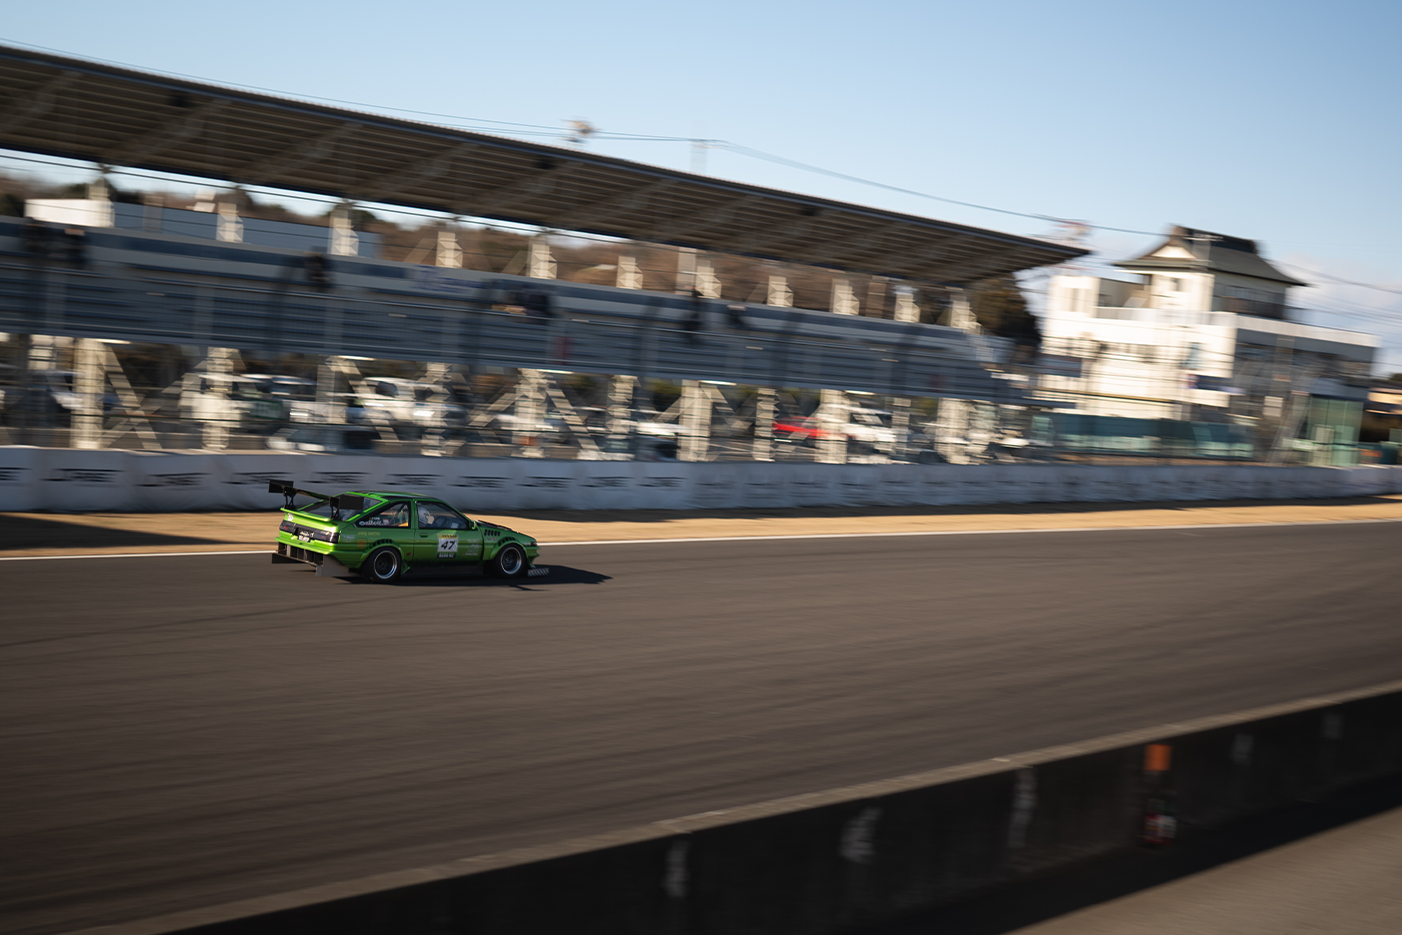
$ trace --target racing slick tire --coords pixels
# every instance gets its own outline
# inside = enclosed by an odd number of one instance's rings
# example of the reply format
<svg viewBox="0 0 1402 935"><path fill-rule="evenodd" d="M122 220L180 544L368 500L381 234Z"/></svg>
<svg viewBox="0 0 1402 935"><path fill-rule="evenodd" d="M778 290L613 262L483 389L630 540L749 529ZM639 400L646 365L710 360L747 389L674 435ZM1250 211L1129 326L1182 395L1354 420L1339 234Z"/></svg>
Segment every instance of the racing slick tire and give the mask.
<svg viewBox="0 0 1402 935"><path fill-rule="evenodd" d="M381 584L392 584L398 581L403 569L403 561L397 550L387 547L383 547L371 553L359 569L363 577L372 583Z"/></svg>
<svg viewBox="0 0 1402 935"><path fill-rule="evenodd" d="M528 570L528 565L523 551L520 546L509 544L502 547L489 563L489 572L497 578L510 579L524 576Z"/></svg>

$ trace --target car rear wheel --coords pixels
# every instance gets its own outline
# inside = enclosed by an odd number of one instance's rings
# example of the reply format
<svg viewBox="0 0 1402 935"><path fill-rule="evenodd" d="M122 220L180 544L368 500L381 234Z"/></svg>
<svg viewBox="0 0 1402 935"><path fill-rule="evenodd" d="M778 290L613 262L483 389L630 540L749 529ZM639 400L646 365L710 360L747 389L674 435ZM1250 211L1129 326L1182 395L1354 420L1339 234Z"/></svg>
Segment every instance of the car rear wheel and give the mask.
<svg viewBox="0 0 1402 935"><path fill-rule="evenodd" d="M489 563L490 572L496 577L508 579L523 576L527 570L527 564L523 550L517 545L505 545Z"/></svg>
<svg viewBox="0 0 1402 935"><path fill-rule="evenodd" d="M393 584L400 578L403 566L401 557L395 549L386 547L377 550L368 557L360 569L363 576L373 583L382 584Z"/></svg>

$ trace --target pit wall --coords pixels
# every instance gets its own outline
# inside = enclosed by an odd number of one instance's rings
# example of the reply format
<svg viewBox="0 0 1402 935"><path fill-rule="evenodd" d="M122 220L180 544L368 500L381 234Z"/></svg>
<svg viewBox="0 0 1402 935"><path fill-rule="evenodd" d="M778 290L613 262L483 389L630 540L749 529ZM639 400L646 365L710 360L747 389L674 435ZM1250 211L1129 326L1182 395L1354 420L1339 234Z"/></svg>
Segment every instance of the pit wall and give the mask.
<svg viewBox="0 0 1402 935"><path fill-rule="evenodd" d="M1157 728L905 777L643 826L605 835L199 910L102 930L112 935L190 932L248 935L425 935L442 932L503 935L525 932L569 932L575 935L745 935L825 935L879 923L1092 859L1107 859L1145 845L1165 846L1230 821L1322 797L1370 780L1402 775L1402 682L1371 689Z"/></svg>
<svg viewBox="0 0 1402 935"><path fill-rule="evenodd" d="M151 452L0 446L0 511L114 511L147 512L264 509L280 505L266 490L271 479L332 493L355 489L389 489L437 496L466 511L668 509L901 506L1047 502L1176 501L1353 497L1402 492L1402 467L1129 466L1055 465L846 465L727 462L708 463L572 461L262 453Z"/></svg>

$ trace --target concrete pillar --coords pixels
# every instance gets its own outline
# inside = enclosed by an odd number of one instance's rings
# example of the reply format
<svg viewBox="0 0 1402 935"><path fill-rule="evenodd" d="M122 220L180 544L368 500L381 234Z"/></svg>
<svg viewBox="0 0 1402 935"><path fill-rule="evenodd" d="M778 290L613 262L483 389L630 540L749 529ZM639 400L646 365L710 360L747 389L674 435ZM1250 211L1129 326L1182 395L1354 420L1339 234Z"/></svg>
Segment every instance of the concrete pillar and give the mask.
<svg viewBox="0 0 1402 935"><path fill-rule="evenodd" d="M965 464L974 462L976 453L986 447L986 441L981 445L982 430L979 425L979 413L975 403L967 400L940 399L936 425L937 449L948 462ZM967 290L956 288L951 290L951 304L948 324L973 336L976 348L979 344L977 336L983 333L972 311Z"/></svg>
<svg viewBox="0 0 1402 935"><path fill-rule="evenodd" d="M201 430L203 448L209 450L225 450L228 446L228 437L234 414L228 399L230 386L228 380L209 380L208 404L203 408L206 415ZM209 347L201 369L204 373L219 376L228 376L233 370L233 356L237 353L234 349Z"/></svg>
<svg viewBox="0 0 1402 935"><path fill-rule="evenodd" d="M951 326L972 334L982 334L982 329L978 324L972 311L967 292L962 289L952 289L950 320Z"/></svg>
<svg viewBox="0 0 1402 935"><path fill-rule="evenodd" d="M773 425L776 406L776 390L771 387L759 387L756 391L756 404L752 458L756 461L773 461Z"/></svg>
<svg viewBox="0 0 1402 935"><path fill-rule="evenodd" d="M793 307L793 294L787 283L787 277L781 274L770 274L768 281L768 289L767 304L776 307Z"/></svg>
<svg viewBox="0 0 1402 935"><path fill-rule="evenodd" d="M820 406L816 414L816 422L823 435L818 441L818 462L841 464L847 461L847 446L846 427L849 420L850 406L846 394L841 391L825 389L820 392Z"/></svg>
<svg viewBox="0 0 1402 935"><path fill-rule="evenodd" d="M104 177L97 180L89 186L89 199L97 204L90 216L92 226L107 227L115 227L115 211L111 198L111 189Z"/></svg>
<svg viewBox="0 0 1402 935"><path fill-rule="evenodd" d="M57 369L58 350L64 339L53 336L36 334L30 336L28 355L28 369L32 371L40 371Z"/></svg>
<svg viewBox="0 0 1402 935"><path fill-rule="evenodd" d="M643 274L636 257L631 255L622 255L618 258L616 287L627 289L643 289Z"/></svg>
<svg viewBox="0 0 1402 935"><path fill-rule="evenodd" d="M866 314L872 317L884 317L887 285L887 278L878 276L874 276L868 281L868 290Z"/></svg>
<svg viewBox="0 0 1402 935"><path fill-rule="evenodd" d="M433 387L427 406L431 414L428 418L417 423L425 429L420 439L419 449L421 454L431 456L442 456L446 454L447 433L446 408L451 399L449 385L451 378L451 366L442 362L429 362L425 366L421 380Z"/></svg>
<svg viewBox="0 0 1402 935"><path fill-rule="evenodd" d="M702 257L697 259L695 275L695 288L703 297L717 299L721 297L721 284L715 273L713 265L710 259Z"/></svg>
<svg viewBox="0 0 1402 935"><path fill-rule="evenodd" d="M710 430L712 398L708 389L698 381L684 381L680 419L682 431L679 448L679 461L705 461L707 456Z"/></svg>
<svg viewBox="0 0 1402 935"><path fill-rule="evenodd" d="M909 431L911 400L903 397L894 397L891 404L892 412L892 429L895 436L891 452L892 460L905 460L909 449Z"/></svg>
<svg viewBox="0 0 1402 935"><path fill-rule="evenodd" d="M435 265L446 268L461 268L463 254L458 239L457 230L454 228L437 231L437 246L435 260Z"/></svg>
<svg viewBox="0 0 1402 935"><path fill-rule="evenodd" d="M161 232L163 225L164 195L159 193L147 193L144 199L143 230L150 232Z"/></svg>
<svg viewBox="0 0 1402 935"><path fill-rule="evenodd" d="M20 423L24 431L21 437L22 444L39 445L52 445L53 441L48 435L52 425L50 417L50 386L41 375L42 371L57 369L57 349L54 343L59 339L46 335L32 334L18 336L24 347L24 388L21 395L21 403L26 407L19 412Z"/></svg>
<svg viewBox="0 0 1402 935"><path fill-rule="evenodd" d="M832 284L832 290L831 311L837 314L850 315L858 315L860 310L859 304L849 279L835 278Z"/></svg>
<svg viewBox="0 0 1402 935"><path fill-rule="evenodd" d="M239 216L236 203L230 200L225 200L218 203L217 224L217 240L224 242L242 243L244 238L244 224Z"/></svg>
<svg viewBox="0 0 1402 935"><path fill-rule="evenodd" d="M896 288L894 315L894 320L901 322L918 322L920 318L920 309L916 302L915 290L910 287L902 286Z"/></svg>
<svg viewBox="0 0 1402 935"><path fill-rule="evenodd" d="M544 458L541 434L544 427L547 388L544 375L540 370L522 369L519 373L519 390L513 411L516 422L513 432L513 442L517 447L517 457Z"/></svg>
<svg viewBox="0 0 1402 935"><path fill-rule="evenodd" d="M336 396L340 370L337 359L334 356L323 358L318 367L316 385L316 403L314 421L321 423L331 423L333 420L331 416Z"/></svg>
<svg viewBox="0 0 1402 935"><path fill-rule="evenodd" d="M638 385L637 377L625 375L615 375L610 378L608 397L608 430L610 439L616 444L628 437L632 428L634 402Z"/></svg>
<svg viewBox="0 0 1402 935"><path fill-rule="evenodd" d="M77 397L77 404L72 414L70 446L75 448L100 449L103 429L103 402L105 383L106 346L94 339L77 339L74 348L74 360L76 372L74 390Z"/></svg>
<svg viewBox="0 0 1402 935"><path fill-rule="evenodd" d="M551 251L549 242L545 238L543 234L531 240L528 257L527 274L530 278L543 279L557 279L557 264Z"/></svg>
<svg viewBox="0 0 1402 935"><path fill-rule="evenodd" d="M697 288L697 251L693 248L679 248L677 258L677 270L675 292L683 295L687 295Z"/></svg>
<svg viewBox="0 0 1402 935"><path fill-rule="evenodd" d="M350 203L344 203L333 210L331 217L331 225L328 254L335 256L358 256L358 235L353 228L350 214L351 208Z"/></svg>
<svg viewBox="0 0 1402 935"><path fill-rule="evenodd" d="M939 454L948 462L958 464L970 463L969 450L970 419L972 407L968 401L956 399L939 399L935 428L935 447Z"/></svg>

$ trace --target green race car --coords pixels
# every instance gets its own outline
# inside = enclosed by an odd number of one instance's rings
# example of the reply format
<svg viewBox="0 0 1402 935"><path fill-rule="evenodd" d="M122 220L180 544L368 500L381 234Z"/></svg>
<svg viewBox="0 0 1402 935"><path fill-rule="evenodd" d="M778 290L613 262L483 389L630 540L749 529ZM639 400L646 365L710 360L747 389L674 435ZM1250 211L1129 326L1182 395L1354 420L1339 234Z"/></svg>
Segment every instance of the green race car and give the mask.
<svg viewBox="0 0 1402 935"><path fill-rule="evenodd" d="M294 484L275 481L269 483L269 492L282 494L285 500L273 563L299 562L317 566L317 576L353 577L357 574L375 583L393 583L404 575L435 574L446 572L485 572L508 579L547 574L546 568L533 566L540 550L535 539L505 527L468 518L437 498L391 491L353 491L331 496L298 488ZM315 501L300 507L294 504L299 494Z"/></svg>

